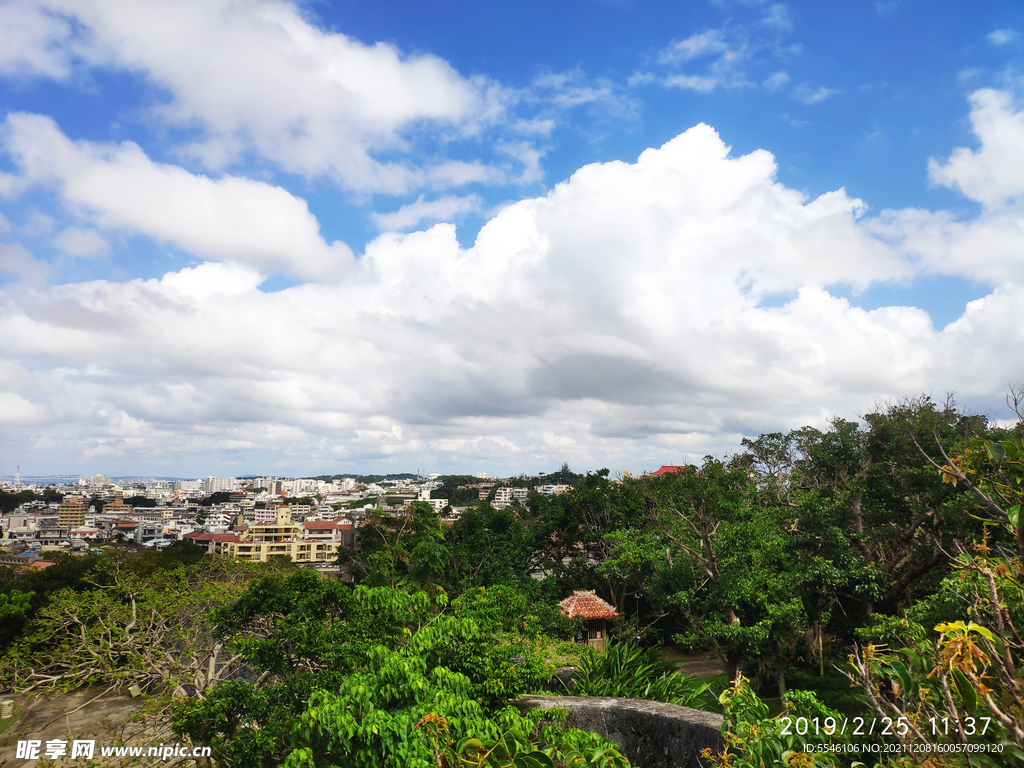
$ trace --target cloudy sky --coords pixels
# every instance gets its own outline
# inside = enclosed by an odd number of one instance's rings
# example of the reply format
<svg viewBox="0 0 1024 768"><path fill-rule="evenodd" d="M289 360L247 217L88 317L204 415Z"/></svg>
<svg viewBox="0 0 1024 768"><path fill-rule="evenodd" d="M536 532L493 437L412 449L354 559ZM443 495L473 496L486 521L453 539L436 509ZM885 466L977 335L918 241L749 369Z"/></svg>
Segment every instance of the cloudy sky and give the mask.
<svg viewBox="0 0 1024 768"><path fill-rule="evenodd" d="M1006 385L1024 382L1024 7L1017 1L891 0L861 3L629 0L487 2L356 0L1 0L0 10L0 474L93 473L179 475L393 471L535 472L558 467L639 471L735 450L743 437L851 417L903 396L952 392L973 411L1004 419Z"/></svg>

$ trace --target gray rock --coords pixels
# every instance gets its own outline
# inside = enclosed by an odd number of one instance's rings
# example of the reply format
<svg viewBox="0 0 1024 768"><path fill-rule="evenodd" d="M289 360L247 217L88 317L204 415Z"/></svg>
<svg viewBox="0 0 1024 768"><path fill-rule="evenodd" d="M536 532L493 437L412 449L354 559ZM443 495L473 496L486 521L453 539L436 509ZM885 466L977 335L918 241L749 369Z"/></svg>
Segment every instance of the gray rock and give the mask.
<svg viewBox="0 0 1024 768"><path fill-rule="evenodd" d="M723 720L721 715L666 703L642 700L596 697L550 696L530 695L522 697L516 704L521 710L561 708L568 710L567 726L596 732L617 744L633 765L639 768L703 768L707 763L700 758L701 749L712 748L717 752L722 750L724 743L720 733Z"/></svg>

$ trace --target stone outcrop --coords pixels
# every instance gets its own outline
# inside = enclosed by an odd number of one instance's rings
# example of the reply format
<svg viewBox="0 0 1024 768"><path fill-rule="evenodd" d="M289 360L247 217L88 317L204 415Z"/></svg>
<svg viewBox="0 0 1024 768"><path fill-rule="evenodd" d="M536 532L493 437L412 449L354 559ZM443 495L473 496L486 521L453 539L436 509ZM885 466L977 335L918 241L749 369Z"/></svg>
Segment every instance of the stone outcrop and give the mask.
<svg viewBox="0 0 1024 768"><path fill-rule="evenodd" d="M723 719L721 715L665 703L642 700L597 697L547 696L529 695L516 702L520 710L560 708L568 710L567 726L596 732L619 745L634 766L641 768L698 768L707 764L699 758L701 750L708 747L720 751L724 745L720 733Z"/></svg>

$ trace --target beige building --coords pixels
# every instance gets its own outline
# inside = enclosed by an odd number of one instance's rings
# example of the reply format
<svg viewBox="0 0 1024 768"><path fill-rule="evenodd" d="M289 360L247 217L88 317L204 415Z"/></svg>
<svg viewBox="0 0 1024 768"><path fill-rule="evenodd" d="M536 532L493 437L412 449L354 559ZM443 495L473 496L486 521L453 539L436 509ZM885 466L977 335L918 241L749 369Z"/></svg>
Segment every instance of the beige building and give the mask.
<svg viewBox="0 0 1024 768"><path fill-rule="evenodd" d="M76 500L70 500L60 504L57 511L57 525L60 527L84 527L87 508L85 504Z"/></svg>
<svg viewBox="0 0 1024 768"><path fill-rule="evenodd" d="M333 562L341 545L354 546L354 522L346 519L334 522L314 521L303 523L292 522L290 508L282 505L278 510L277 522L254 525L238 535L237 540L224 539L217 542L216 549L242 560L263 562L273 557L284 556L299 564L327 564Z"/></svg>
<svg viewBox="0 0 1024 768"><path fill-rule="evenodd" d="M102 510L104 514L122 515L127 516L133 513L134 510L132 506L126 504L122 498L117 498L112 501L104 505Z"/></svg>

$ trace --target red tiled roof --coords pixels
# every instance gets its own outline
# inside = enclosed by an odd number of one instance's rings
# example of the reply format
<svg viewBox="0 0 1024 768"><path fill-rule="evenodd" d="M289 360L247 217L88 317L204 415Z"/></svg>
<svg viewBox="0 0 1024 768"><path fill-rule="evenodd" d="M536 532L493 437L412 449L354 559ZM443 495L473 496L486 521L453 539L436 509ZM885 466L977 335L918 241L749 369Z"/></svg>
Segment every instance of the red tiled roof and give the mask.
<svg viewBox="0 0 1024 768"><path fill-rule="evenodd" d="M339 526L339 523L332 521L307 521L303 524L306 529L319 530L326 530L333 529Z"/></svg>
<svg viewBox="0 0 1024 768"><path fill-rule="evenodd" d="M37 560L23 567L26 570L43 570L57 564L56 562L41 560Z"/></svg>
<svg viewBox="0 0 1024 768"><path fill-rule="evenodd" d="M677 466L663 465L657 470L651 473L652 475L657 476L669 473L674 473L686 469L686 466Z"/></svg>
<svg viewBox="0 0 1024 768"><path fill-rule="evenodd" d="M570 616L583 616L588 619L601 619L617 617L619 615L614 607L596 595L595 590L576 590L568 597L560 601L563 615Z"/></svg>
<svg viewBox="0 0 1024 768"><path fill-rule="evenodd" d="M240 536L236 533L217 533L191 532L186 534L181 538L199 542L205 542L214 541L221 542L225 541L236 542L240 541Z"/></svg>

